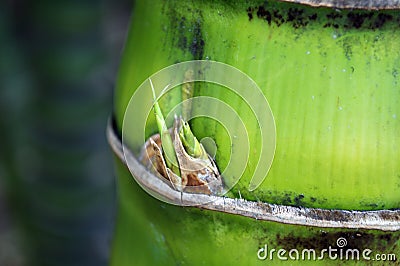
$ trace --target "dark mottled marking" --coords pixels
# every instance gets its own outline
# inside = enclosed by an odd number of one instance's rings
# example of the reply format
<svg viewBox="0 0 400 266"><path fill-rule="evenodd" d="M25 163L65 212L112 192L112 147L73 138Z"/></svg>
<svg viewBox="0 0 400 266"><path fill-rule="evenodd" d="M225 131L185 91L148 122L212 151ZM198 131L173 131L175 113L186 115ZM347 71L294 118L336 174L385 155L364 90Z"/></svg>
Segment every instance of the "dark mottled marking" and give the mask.
<svg viewBox="0 0 400 266"><path fill-rule="evenodd" d="M256 12L258 18L263 19L267 21L269 25L271 25L272 17L271 13L264 8L263 6L259 6L257 10L257 14Z"/></svg>
<svg viewBox="0 0 400 266"><path fill-rule="evenodd" d="M186 49L187 47L187 39L186 35L182 34L179 34L178 37L178 47L182 49ZM181 17L181 19L179 21L179 25L180 31L184 31L183 30L185 27L186 22L186 18L185 17Z"/></svg>
<svg viewBox="0 0 400 266"><path fill-rule="evenodd" d="M300 20L302 19L302 17L304 10L296 8L289 8L288 12L288 16L287 21L291 21Z"/></svg>
<svg viewBox="0 0 400 266"><path fill-rule="evenodd" d="M326 199L317 198L315 197L306 197L306 195L302 194L298 194L291 192L279 193L275 194L270 191L268 191L268 196L265 196L269 199L268 200L277 204L296 207L309 207L314 204L316 203L318 204L322 204L326 202Z"/></svg>
<svg viewBox="0 0 400 266"><path fill-rule="evenodd" d="M250 22L253 18L253 14L254 8L250 7L248 9L247 7L247 11L246 9L248 16Z"/></svg>
<svg viewBox="0 0 400 266"><path fill-rule="evenodd" d="M193 59L203 59L204 51L204 46L205 44L202 32L202 27L203 17L201 11L197 9L193 10L188 8L188 14L182 14L178 13L176 9L172 6L168 5L168 10L166 11L169 18L171 18L170 23L170 29L180 29L178 30L167 31L167 35L171 35L171 39L173 44L184 52L188 52L192 55Z"/></svg>
<svg viewBox="0 0 400 266"><path fill-rule="evenodd" d="M202 59L204 54L204 46L205 44L201 29L201 22L199 18L194 24L192 28L193 36L192 42L189 48L189 50L191 53L194 59Z"/></svg>
<svg viewBox="0 0 400 266"><path fill-rule="evenodd" d="M343 48L345 55L346 59L351 60L352 54L352 47L348 42L344 42L343 44Z"/></svg>
<svg viewBox="0 0 400 266"><path fill-rule="evenodd" d="M333 19L331 20L337 19L341 19L343 17L340 13L336 12L331 12L333 13L330 13L326 15L327 19Z"/></svg>
<svg viewBox="0 0 400 266"><path fill-rule="evenodd" d="M273 20L276 24L278 27L284 23L285 21L284 16L280 14L279 10L275 9L273 11Z"/></svg>
<svg viewBox="0 0 400 266"><path fill-rule="evenodd" d="M311 19L312 21L317 19L318 17L318 16L316 13L309 16L310 21Z"/></svg>
<svg viewBox="0 0 400 266"><path fill-rule="evenodd" d="M396 78L399 76L399 73L397 69L395 68L394 67L392 71L392 75L395 79Z"/></svg>
<svg viewBox="0 0 400 266"><path fill-rule="evenodd" d="M296 29L302 28L307 26L311 23L319 23L324 21L322 27L326 28L331 27L337 29L341 28L350 29L360 29L360 28L372 30L378 29L385 26L387 22L394 21L396 26L400 28L400 13L392 11L360 10L345 10L339 11L328 9L321 10L322 19L308 7L297 4L287 3L279 5L274 2L265 2L264 4L257 7L248 7L246 11L250 22L256 17L265 20L269 25L274 24L278 27L285 23L291 25Z"/></svg>
<svg viewBox="0 0 400 266"><path fill-rule="evenodd" d="M351 24L352 22L352 27L359 29L363 24L365 19L370 15L373 15L370 13L369 15L367 14L349 13L347 16L348 19Z"/></svg>
<svg viewBox="0 0 400 266"><path fill-rule="evenodd" d="M294 198L295 206L302 206L302 200L303 200L305 196L302 194L299 195Z"/></svg>
<svg viewBox="0 0 400 266"><path fill-rule="evenodd" d="M373 28L379 28L383 26L387 22L392 20L393 18L393 16L388 14L380 13L379 13L374 23Z"/></svg>
<svg viewBox="0 0 400 266"><path fill-rule="evenodd" d="M284 197L282 201L284 205L291 205L292 203L291 195L287 193L284 195Z"/></svg>
<svg viewBox="0 0 400 266"><path fill-rule="evenodd" d="M307 25L308 23L307 19L304 15L304 10L296 8L289 8L287 16L287 21L289 22L293 22L293 27L296 28L302 27Z"/></svg>

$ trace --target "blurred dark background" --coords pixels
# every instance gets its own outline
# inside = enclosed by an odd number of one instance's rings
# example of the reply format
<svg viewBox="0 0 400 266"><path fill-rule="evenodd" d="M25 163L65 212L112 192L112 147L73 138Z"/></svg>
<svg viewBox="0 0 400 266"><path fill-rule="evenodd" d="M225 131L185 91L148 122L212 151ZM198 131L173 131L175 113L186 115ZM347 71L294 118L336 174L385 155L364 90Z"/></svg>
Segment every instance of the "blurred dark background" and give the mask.
<svg viewBox="0 0 400 266"><path fill-rule="evenodd" d="M107 0L44 0L40 1L2 0L0 4L0 156L0 266L43 265L107 265L110 249L115 211L115 189L112 156L105 137L107 120L112 110L112 98L114 83L133 2L126 0L115 1Z"/></svg>

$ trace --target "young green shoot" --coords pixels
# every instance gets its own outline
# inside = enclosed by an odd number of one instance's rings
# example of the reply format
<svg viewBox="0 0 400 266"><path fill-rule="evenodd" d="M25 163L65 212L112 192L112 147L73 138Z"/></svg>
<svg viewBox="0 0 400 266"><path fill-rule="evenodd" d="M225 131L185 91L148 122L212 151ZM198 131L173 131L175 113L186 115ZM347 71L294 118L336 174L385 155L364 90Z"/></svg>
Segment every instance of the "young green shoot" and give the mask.
<svg viewBox="0 0 400 266"><path fill-rule="evenodd" d="M181 121L182 128L179 132L179 135L183 145L187 153L191 156L195 158L208 159L207 154L202 146L197 139L193 134L188 123L182 120Z"/></svg>
<svg viewBox="0 0 400 266"><path fill-rule="evenodd" d="M172 138L168 129L156 97L154 87L152 83L151 79L149 79L152 90L154 102L154 112L159 133L161 137L162 149L164 154L164 158L169 169L178 176L181 176L178 162L173 143Z"/></svg>

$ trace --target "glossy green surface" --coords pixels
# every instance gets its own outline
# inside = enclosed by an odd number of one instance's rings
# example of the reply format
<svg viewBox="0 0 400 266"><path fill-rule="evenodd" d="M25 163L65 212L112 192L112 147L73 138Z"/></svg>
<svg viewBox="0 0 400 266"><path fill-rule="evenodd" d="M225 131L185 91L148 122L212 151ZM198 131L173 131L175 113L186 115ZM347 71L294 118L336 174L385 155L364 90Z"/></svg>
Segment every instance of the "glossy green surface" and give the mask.
<svg viewBox="0 0 400 266"><path fill-rule="evenodd" d="M231 64L246 73L258 83L270 103L277 127L277 147L274 162L266 180L255 192L249 192L247 188L258 157L259 136L252 136L249 165L242 179L232 191L246 198L284 204L328 208L355 209L379 209L398 208L400 204L400 164L398 164L400 136L400 86L398 79L400 68L400 18L397 12L354 12L320 8L316 9L297 5L272 2L268 4L253 3L245 4L180 1L156 1L151 4L138 0L125 49L116 91L116 111L117 123L121 126L125 107L135 89L151 74L173 63L193 59L209 59ZM217 161L221 166L225 165L230 149L225 140L225 134L208 120L198 119L192 122L193 131L198 137L209 136L214 138L218 146ZM238 104L228 91L213 90L210 95L221 99L230 104ZM206 94L206 90L198 89L195 94ZM176 99L166 101L165 107Z"/></svg>

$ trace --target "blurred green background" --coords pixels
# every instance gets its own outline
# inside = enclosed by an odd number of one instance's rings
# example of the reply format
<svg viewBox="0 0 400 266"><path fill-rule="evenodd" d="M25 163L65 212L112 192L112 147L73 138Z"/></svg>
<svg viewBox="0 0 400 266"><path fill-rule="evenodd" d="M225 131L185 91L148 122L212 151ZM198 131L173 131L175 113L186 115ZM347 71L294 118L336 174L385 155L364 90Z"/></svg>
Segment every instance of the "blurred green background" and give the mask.
<svg viewBox="0 0 400 266"><path fill-rule="evenodd" d="M116 73L132 7L132 1L90 0L30 1L6 0L0 2L0 130L1 134L0 151L0 265L10 266L31 265L107 265L115 212L115 188L111 152L105 139L105 128L112 109L112 95Z"/></svg>

